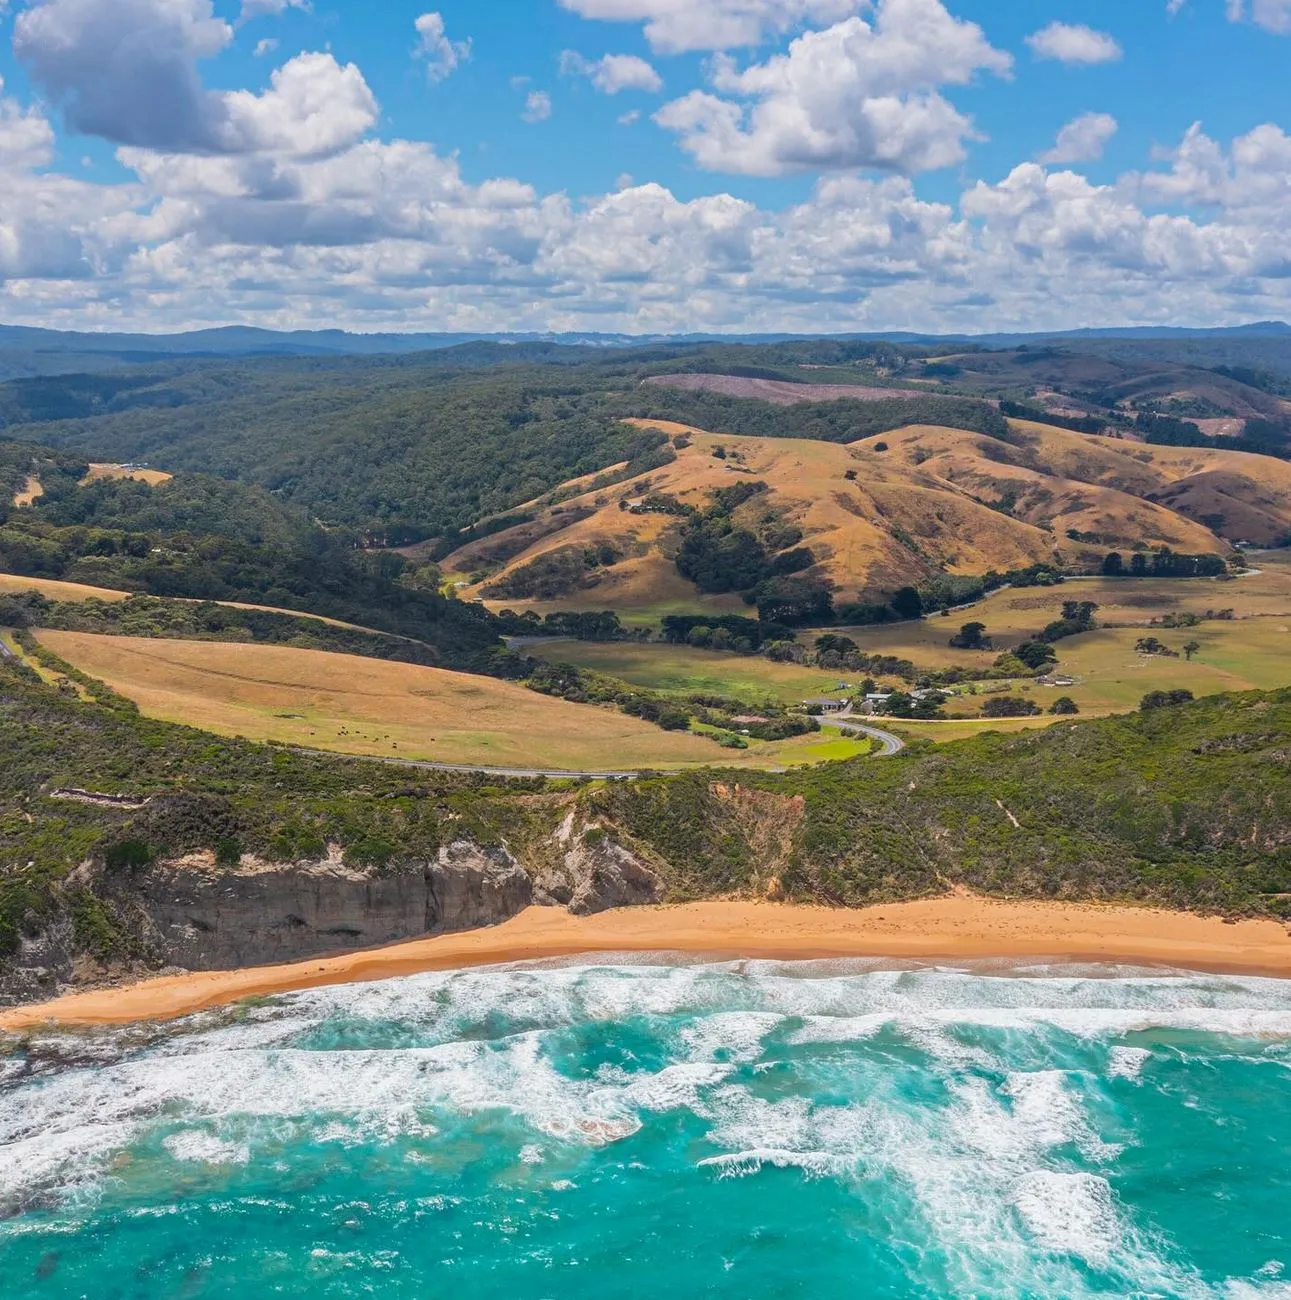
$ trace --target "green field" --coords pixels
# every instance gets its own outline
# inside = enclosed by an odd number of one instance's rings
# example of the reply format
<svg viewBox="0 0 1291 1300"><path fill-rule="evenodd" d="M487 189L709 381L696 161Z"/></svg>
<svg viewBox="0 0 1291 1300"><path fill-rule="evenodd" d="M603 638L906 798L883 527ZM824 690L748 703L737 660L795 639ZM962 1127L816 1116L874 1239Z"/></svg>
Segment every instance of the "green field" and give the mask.
<svg viewBox="0 0 1291 1300"><path fill-rule="evenodd" d="M762 657L737 655L663 644L560 642L528 647L527 652L553 663L566 663L612 675L635 685L681 695L721 694L749 701L770 700L783 704L796 704L805 699L832 693L840 681L858 682L858 675L772 662Z"/></svg>
<svg viewBox="0 0 1291 1300"><path fill-rule="evenodd" d="M1057 642L1058 673L1075 678L1074 686L1048 687L1026 680L1010 684L986 683L966 688L946 705L951 720L943 723L898 723L896 729L941 740L956 739L986 730L1008 731L1050 724L1053 719L976 720L992 686L1027 696L1046 710L1060 696L1072 696L1085 716L1132 712L1149 690L1189 689L1197 696L1291 685L1291 615L1205 623L1192 629L1156 629L1151 633L1181 656L1176 658L1139 655L1134 646L1147 629L1140 627L1108 628ZM833 693L841 680L856 683L861 674L821 670L680 646L560 642L537 649L545 658L609 673L643 687L680 694L721 693L751 702L769 699L784 704ZM945 623L937 619L885 629L862 642L865 651L906 656L921 668L989 661L995 656L950 652L939 639ZM1193 640L1201 646L1190 663L1182 654L1183 646Z"/></svg>

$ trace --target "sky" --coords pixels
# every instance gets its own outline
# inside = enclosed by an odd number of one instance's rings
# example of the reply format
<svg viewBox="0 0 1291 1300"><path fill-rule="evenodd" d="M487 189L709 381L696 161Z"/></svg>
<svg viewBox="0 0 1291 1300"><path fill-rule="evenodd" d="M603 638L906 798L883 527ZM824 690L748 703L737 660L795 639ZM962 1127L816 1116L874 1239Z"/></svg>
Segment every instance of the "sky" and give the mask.
<svg viewBox="0 0 1291 1300"><path fill-rule="evenodd" d="M1212 326L1291 317L1291 0L430 0L241 0L0 0L0 322L74 329L164 331L227 324L362 330L700 332L995 331L1145 324Z"/></svg>

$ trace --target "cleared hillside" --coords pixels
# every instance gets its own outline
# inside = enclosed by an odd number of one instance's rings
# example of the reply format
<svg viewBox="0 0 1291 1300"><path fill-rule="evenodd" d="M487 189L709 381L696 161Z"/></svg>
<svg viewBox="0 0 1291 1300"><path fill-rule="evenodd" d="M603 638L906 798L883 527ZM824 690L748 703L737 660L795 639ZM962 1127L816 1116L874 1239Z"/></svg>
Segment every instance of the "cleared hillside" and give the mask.
<svg viewBox="0 0 1291 1300"><path fill-rule="evenodd" d="M826 578L842 598L890 590L942 571L970 575L1047 563L1089 568L1111 551L1166 547L1187 554L1228 554L1236 541L1271 544L1291 535L1291 463L1245 453L1155 446L1012 421L1007 440L959 429L917 425L848 445L802 439L729 437L666 421L634 420L638 427L661 430L674 440L674 462L609 487L559 492L557 505L533 504L528 521L461 548L444 562L447 572L468 583L467 594L500 605L575 605L628 610L665 603L717 608L679 575L674 562L685 508L704 509L719 490L741 483L764 483L768 489L736 512L737 523L772 516L798 532L816 561L812 573ZM540 589L529 577L550 571L559 576Z"/></svg>
<svg viewBox="0 0 1291 1300"><path fill-rule="evenodd" d="M135 702L147 717L194 726L221 735L359 755L541 771L667 770L708 765L778 767L833 756L824 749L835 739L811 735L790 741L756 745L732 758L708 738L685 732L669 732L614 710L557 699L495 679L408 664L279 646L193 641L138 639L44 630L39 642L63 659Z"/></svg>

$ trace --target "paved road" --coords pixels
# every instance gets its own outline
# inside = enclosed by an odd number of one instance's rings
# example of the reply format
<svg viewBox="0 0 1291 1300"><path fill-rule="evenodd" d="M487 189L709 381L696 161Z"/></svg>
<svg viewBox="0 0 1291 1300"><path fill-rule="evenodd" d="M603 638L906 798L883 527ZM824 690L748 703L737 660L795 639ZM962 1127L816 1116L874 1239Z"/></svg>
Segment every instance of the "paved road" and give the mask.
<svg viewBox="0 0 1291 1300"><path fill-rule="evenodd" d="M906 748L906 742L894 734L846 716L825 716L819 719L823 726L832 726L846 732L868 736L880 744L880 749L872 757L894 757Z"/></svg>

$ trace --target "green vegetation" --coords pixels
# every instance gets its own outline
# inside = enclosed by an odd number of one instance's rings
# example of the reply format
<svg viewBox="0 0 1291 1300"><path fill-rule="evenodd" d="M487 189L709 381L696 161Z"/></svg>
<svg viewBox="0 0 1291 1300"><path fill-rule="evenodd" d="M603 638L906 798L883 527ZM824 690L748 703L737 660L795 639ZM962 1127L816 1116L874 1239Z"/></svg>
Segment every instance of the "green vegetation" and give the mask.
<svg viewBox="0 0 1291 1300"><path fill-rule="evenodd" d="M51 476L45 495L32 507L12 511L7 523L0 523L0 571L188 600L245 602L316 614L427 642L443 666L515 676L499 640L500 625L481 607L448 599L439 592L437 570L421 570L398 554L360 551L357 533L319 528L301 511L257 487L183 475L157 488L125 479L77 485L85 466L77 463ZM31 449L0 444L12 460L31 463Z"/></svg>
<svg viewBox="0 0 1291 1300"><path fill-rule="evenodd" d="M34 934L61 915L76 916L77 943L98 954L130 952L132 880L157 859L203 849L227 865L237 850L284 863L337 843L348 861L388 872L425 860L448 835L523 846L551 833L575 796L607 827L655 861L675 898L763 892L773 874L784 897L849 905L941 893L950 883L1010 896L1123 899L1255 914L1281 912L1291 885L1291 690L1220 697L1014 736L986 734L935 751L921 746L894 760L839 763L781 775L701 773L569 793L540 782L505 783L311 756L228 740L68 698L12 664L0 665L0 857L0 948L12 955L22 934ZM59 789L129 797L135 807L54 797ZM734 804L723 792L737 779L750 795Z"/></svg>
<svg viewBox="0 0 1291 1300"><path fill-rule="evenodd" d="M1010 735L985 734L935 750L920 748L895 760L831 765L779 776L741 776L740 783L765 797L763 821L793 828L793 847L783 860L771 862L751 848L746 801L735 806L701 773L606 790L594 796L597 810L664 855L676 872L674 890L694 896L765 888L772 876L785 897L851 906L939 893L956 883L987 894L1043 898L1121 900L1249 914L1286 914L1291 881L1291 692L1214 697L1182 707Z"/></svg>
<svg viewBox="0 0 1291 1300"><path fill-rule="evenodd" d="M621 415L673 421L698 427L714 433L753 437L803 438L836 443L850 443L911 425L936 425L966 429L1008 441L1011 437L1007 421L993 406L967 398L922 394L908 398L805 402L777 407L767 402L704 391L689 391L649 385L614 403Z"/></svg>

